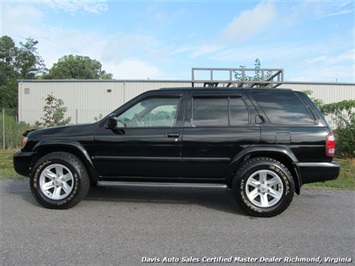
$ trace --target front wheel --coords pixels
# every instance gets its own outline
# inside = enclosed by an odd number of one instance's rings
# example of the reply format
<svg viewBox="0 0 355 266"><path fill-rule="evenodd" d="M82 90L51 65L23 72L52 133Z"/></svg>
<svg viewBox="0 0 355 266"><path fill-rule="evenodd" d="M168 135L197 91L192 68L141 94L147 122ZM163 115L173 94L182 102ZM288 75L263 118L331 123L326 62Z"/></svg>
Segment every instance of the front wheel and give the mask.
<svg viewBox="0 0 355 266"><path fill-rule="evenodd" d="M291 174L287 168L278 161L270 158L252 158L244 163L236 173L232 185L233 194L237 202L242 209L253 216L266 217L270 217L275 216L283 212L290 204L293 198L294 192L294 181Z"/></svg>
<svg viewBox="0 0 355 266"><path fill-rule="evenodd" d="M90 181L86 170L82 162L77 157L72 154L64 152L55 152L44 156L36 163L32 170L30 181L30 185L32 193L35 198L42 206L53 209L66 209L74 206L80 202L87 194L90 186Z"/></svg>

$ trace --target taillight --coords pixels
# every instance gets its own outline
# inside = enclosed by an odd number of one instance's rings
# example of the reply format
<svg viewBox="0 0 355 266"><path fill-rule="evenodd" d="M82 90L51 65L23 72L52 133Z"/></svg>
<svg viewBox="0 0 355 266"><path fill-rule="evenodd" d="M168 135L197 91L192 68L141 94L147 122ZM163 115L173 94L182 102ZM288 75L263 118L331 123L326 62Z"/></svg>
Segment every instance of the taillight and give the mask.
<svg viewBox="0 0 355 266"><path fill-rule="evenodd" d="M326 155L330 157L333 157L335 154L336 142L335 137L333 133L329 133L326 137Z"/></svg>
<svg viewBox="0 0 355 266"><path fill-rule="evenodd" d="M26 137L25 136L22 140L21 147L22 150L25 146L27 142L28 138Z"/></svg>

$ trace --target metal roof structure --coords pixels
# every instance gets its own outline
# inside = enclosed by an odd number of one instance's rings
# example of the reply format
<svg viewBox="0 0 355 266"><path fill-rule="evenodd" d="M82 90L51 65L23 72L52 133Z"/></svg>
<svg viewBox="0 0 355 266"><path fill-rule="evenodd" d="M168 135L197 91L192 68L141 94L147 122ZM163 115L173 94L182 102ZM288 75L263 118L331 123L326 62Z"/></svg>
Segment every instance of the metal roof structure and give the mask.
<svg viewBox="0 0 355 266"><path fill-rule="evenodd" d="M203 83L204 87L248 87L250 88L263 86L264 87L275 88L283 84L284 80L284 69L264 68L192 68L192 87L196 87L194 85Z"/></svg>

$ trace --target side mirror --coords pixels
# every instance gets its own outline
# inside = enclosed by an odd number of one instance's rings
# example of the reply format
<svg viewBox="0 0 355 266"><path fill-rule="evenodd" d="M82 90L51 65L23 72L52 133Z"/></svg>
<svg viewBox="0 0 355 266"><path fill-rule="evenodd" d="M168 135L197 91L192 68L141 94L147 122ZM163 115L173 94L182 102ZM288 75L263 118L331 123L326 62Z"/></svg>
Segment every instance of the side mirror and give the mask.
<svg viewBox="0 0 355 266"><path fill-rule="evenodd" d="M116 116L112 114L112 115L109 116L108 121L106 127L108 129L112 129L116 128L117 124Z"/></svg>
<svg viewBox="0 0 355 266"><path fill-rule="evenodd" d="M257 124L261 124L265 123L265 121L263 117L264 116L258 115L256 115L255 118L255 123Z"/></svg>

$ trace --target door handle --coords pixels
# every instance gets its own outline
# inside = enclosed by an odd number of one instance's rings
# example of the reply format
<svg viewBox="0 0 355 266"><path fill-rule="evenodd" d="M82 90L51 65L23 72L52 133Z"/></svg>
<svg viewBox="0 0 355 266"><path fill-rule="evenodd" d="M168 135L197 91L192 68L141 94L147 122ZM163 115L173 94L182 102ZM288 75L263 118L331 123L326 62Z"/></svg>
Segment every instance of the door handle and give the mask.
<svg viewBox="0 0 355 266"><path fill-rule="evenodd" d="M176 133L168 133L167 136L169 138L179 138L180 137L180 133L174 132Z"/></svg>

